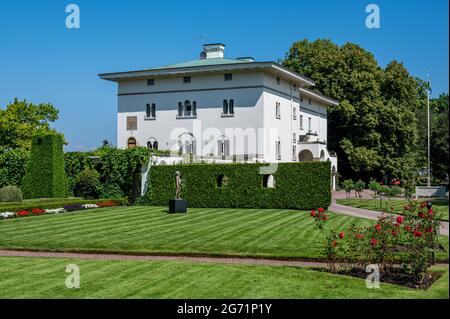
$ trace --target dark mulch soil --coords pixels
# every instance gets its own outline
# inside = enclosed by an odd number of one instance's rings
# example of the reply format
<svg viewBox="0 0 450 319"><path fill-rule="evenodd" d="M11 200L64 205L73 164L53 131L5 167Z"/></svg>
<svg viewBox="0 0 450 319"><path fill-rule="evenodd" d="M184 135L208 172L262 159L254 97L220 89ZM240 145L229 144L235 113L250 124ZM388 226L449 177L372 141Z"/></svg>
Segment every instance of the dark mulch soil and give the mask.
<svg viewBox="0 0 450 319"><path fill-rule="evenodd" d="M421 283L418 283L412 275L404 272L401 268L395 268L388 271L380 271L380 282L388 283L406 287L410 288L427 290L432 284L442 276L442 272L428 272L424 277ZM348 268L339 270L336 273L340 275L350 276L365 279L367 278L368 274L365 269L359 268ZM320 269L320 271L327 271L329 270Z"/></svg>

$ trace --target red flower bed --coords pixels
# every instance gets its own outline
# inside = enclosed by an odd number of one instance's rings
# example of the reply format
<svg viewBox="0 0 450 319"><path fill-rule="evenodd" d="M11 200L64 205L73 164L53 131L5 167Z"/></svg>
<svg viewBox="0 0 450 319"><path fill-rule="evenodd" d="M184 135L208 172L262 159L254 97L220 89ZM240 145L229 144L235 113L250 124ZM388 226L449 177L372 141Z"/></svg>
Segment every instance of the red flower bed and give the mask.
<svg viewBox="0 0 450 319"><path fill-rule="evenodd" d="M97 206L102 207L107 207L120 206L120 203L112 201L105 201L107 202L103 202L97 203Z"/></svg>
<svg viewBox="0 0 450 319"><path fill-rule="evenodd" d="M20 211L15 214L20 217L25 217L30 215L31 214L27 211Z"/></svg>
<svg viewBox="0 0 450 319"><path fill-rule="evenodd" d="M45 212L45 210L37 208L33 208L31 211L32 214L35 215L43 215Z"/></svg>

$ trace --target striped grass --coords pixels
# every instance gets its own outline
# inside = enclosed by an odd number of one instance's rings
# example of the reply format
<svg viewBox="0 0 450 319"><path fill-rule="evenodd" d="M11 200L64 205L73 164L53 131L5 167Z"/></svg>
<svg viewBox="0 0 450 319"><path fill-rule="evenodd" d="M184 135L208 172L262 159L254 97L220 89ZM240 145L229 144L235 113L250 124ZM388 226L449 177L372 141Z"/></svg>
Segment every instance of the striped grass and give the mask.
<svg viewBox="0 0 450 319"><path fill-rule="evenodd" d="M351 198L349 199L337 199L336 201L338 204L371 210L377 211L388 210L392 207L396 213L402 213L404 208L409 202L405 200L399 199L383 199L381 206L380 205L380 199L365 199ZM440 199L433 199L432 202L433 206L433 210L437 211L441 216L441 220L449 221L449 204L448 200Z"/></svg>
<svg viewBox="0 0 450 319"><path fill-rule="evenodd" d="M0 248L69 251L97 251L131 253L222 255L298 258L318 259L323 257L323 244L321 234L315 227L313 220L306 211L262 209L189 209L188 214L171 215L162 207L135 206L105 208L55 215L48 215L13 219L0 221ZM369 220L330 213L329 225L330 229L344 230L354 223L361 226L372 224ZM447 253L439 253L438 260L448 260ZM448 248L448 237L441 237L441 242Z"/></svg>
<svg viewBox="0 0 450 319"><path fill-rule="evenodd" d="M433 271L442 272L442 277L428 290L419 290L381 283L380 289L366 289L365 280L315 271L310 269L281 266L259 266L215 264L169 261L94 260L54 258L12 257L0 257L0 272L2 276L0 283L0 298L129 298L284 298L340 298L345 299L352 298L416 298L447 299L449 295L448 274L448 267L434 267ZM80 289L66 289L65 282L68 275L65 271L67 264L77 264L80 270Z"/></svg>

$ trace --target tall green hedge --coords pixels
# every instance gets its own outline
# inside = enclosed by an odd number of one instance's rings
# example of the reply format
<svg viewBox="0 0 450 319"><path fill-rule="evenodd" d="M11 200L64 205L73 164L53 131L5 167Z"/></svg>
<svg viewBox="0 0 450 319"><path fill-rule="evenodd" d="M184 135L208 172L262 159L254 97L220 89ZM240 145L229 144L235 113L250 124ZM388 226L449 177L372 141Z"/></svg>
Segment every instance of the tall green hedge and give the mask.
<svg viewBox="0 0 450 319"><path fill-rule="evenodd" d="M63 147L63 140L61 136L54 134L42 135L33 137L31 152L22 185L22 190L24 198L28 199L33 198L63 198L67 196L67 184L65 170Z"/></svg>
<svg viewBox="0 0 450 319"><path fill-rule="evenodd" d="M276 184L275 188L263 188L264 175L260 174L259 167L265 164L202 164L180 165L154 166L150 169L147 194L141 199L142 203L150 205L166 206L169 200L175 197L175 171L180 171L182 175L182 183L181 198L186 199L189 207L258 208L272 208L309 209L329 206L331 202L331 168L329 162L305 162L303 163L280 163L274 177ZM227 177L226 186L218 187L216 182L220 174Z"/></svg>

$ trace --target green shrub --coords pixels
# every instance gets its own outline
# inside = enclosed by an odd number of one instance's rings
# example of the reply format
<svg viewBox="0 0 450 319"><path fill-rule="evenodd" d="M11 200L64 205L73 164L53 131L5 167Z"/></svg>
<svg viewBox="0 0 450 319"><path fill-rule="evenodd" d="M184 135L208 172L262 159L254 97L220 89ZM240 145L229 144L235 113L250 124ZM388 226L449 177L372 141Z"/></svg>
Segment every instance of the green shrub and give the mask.
<svg viewBox="0 0 450 319"><path fill-rule="evenodd" d="M346 192L347 193L349 193L353 190L355 186L353 181L351 180L344 180L342 185Z"/></svg>
<svg viewBox="0 0 450 319"><path fill-rule="evenodd" d="M22 188L24 198L30 199L35 198L62 198L67 197L67 184L64 164L63 143L63 138L59 135L51 134L39 135L33 138L30 156L23 181Z"/></svg>
<svg viewBox="0 0 450 319"><path fill-rule="evenodd" d="M86 169L78 174L74 187L74 195L78 197L89 198L98 198L101 190L101 185L99 179L99 175L97 171L90 169Z"/></svg>
<svg viewBox="0 0 450 319"><path fill-rule="evenodd" d="M393 187L390 187L388 194L390 197L394 197L403 193L402 189L400 187L396 186L391 186Z"/></svg>
<svg viewBox="0 0 450 319"><path fill-rule="evenodd" d="M15 186L6 186L2 188L0 188L0 202L22 202L22 193L20 189Z"/></svg>
<svg viewBox="0 0 450 319"><path fill-rule="evenodd" d="M139 202L151 205L167 206L169 200L175 197L175 171L180 171L182 175L182 181L181 198L187 199L189 207L198 207L255 208L271 208L310 209L320 207L328 207L331 202L331 192L330 188L331 174L330 162L307 162L303 163L279 163L277 171L273 175L276 187L272 188L263 188L265 175L260 174L260 168L268 164L203 164L155 166L150 169L147 192ZM220 175L227 176L227 187L217 187L217 180Z"/></svg>
<svg viewBox="0 0 450 319"><path fill-rule="evenodd" d="M101 192L100 196L101 198L110 199L122 198L125 196L124 195L121 189L117 184L113 183L106 183L108 184L104 184L101 188Z"/></svg>
<svg viewBox="0 0 450 319"><path fill-rule="evenodd" d="M369 190L372 190L374 193L376 195L380 186L378 182L374 180L371 180L368 185Z"/></svg>

